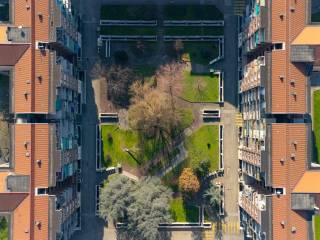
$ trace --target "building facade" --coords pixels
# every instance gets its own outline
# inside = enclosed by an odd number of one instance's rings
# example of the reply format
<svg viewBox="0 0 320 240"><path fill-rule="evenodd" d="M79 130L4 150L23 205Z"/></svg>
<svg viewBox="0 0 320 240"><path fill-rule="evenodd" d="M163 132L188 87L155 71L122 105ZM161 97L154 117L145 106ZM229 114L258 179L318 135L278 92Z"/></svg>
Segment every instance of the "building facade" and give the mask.
<svg viewBox="0 0 320 240"><path fill-rule="evenodd" d="M240 18L239 49L239 105L244 121L243 125L239 130L239 149L240 185L239 204L241 225L244 231L245 239L290 240L297 239L314 239L312 218L319 206L319 192L316 186L309 188L305 185L310 174L316 179L320 178L320 172L311 166L312 153L311 146L310 92L309 79L314 62L319 58L319 42L309 36L318 34L320 27L311 24L310 19L311 3L307 0L250 0L246 2L244 13ZM301 191L296 190L297 186L301 186Z"/></svg>
<svg viewBox="0 0 320 240"><path fill-rule="evenodd" d="M28 0L6 0L0 2L0 145L0 219L7 229L8 239L17 240L47 240L70 239L73 232L80 228L80 185L81 141L81 128L79 122L83 100L83 81L78 60L81 56L81 36L79 32L79 19L69 0L46 0L42 1Z"/></svg>

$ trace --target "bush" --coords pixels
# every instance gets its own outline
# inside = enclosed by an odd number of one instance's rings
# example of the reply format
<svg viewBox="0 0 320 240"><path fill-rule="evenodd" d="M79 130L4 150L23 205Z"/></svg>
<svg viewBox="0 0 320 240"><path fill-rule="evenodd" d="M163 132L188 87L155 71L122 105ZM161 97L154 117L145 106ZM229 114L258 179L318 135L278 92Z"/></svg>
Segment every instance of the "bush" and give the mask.
<svg viewBox="0 0 320 240"><path fill-rule="evenodd" d="M115 61L117 65L123 65L127 64L129 59L128 55L125 51L121 50L122 51L116 51L114 54Z"/></svg>

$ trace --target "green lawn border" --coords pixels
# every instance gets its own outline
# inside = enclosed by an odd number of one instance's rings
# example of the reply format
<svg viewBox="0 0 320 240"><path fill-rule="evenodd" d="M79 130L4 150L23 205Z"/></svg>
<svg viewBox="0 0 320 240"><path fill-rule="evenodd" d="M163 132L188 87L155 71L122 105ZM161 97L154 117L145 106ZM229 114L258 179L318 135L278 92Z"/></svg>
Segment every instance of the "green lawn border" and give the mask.
<svg viewBox="0 0 320 240"><path fill-rule="evenodd" d="M215 100L201 100L203 101L197 100L189 100L191 99L183 95L185 94L183 92L181 98L191 103L219 103L224 101L221 101L221 95L220 91L221 87L221 79L222 75L221 72L212 72L214 73L200 74L196 74L194 75L204 76L208 76L212 74L216 76L214 77L217 77L218 84L217 88L219 89L215 90L219 93L218 94ZM192 75L192 72L189 73ZM184 74L186 74L185 72ZM185 81L184 79L183 81ZM222 80L223 82L223 79Z"/></svg>
<svg viewBox="0 0 320 240"><path fill-rule="evenodd" d="M179 223L199 223L200 217L200 210L201 212L200 206L190 204L190 203L184 201L183 197L179 196L174 198L173 198L170 204L170 212L172 216L174 222ZM194 215L197 210L197 217ZM175 215L173 214L178 213L180 214Z"/></svg>
<svg viewBox="0 0 320 240"><path fill-rule="evenodd" d="M314 215L313 218L313 222L314 238L316 240L320 240L320 215Z"/></svg>
<svg viewBox="0 0 320 240"><path fill-rule="evenodd" d="M319 89L312 91L313 97L313 107L312 122L313 124L312 131L313 153L313 162L318 163L319 165L320 161L320 89Z"/></svg>

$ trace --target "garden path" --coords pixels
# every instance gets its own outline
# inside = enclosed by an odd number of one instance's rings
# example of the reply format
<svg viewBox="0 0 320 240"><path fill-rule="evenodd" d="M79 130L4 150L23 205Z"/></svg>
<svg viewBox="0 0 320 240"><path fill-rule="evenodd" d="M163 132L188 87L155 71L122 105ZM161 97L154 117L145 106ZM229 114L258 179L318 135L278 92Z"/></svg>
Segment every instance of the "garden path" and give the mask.
<svg viewBox="0 0 320 240"><path fill-rule="evenodd" d="M170 161L169 165L165 168L160 170L156 175L157 177L161 178L173 169L178 165L185 160L188 154L187 151L184 146L184 142L182 142L177 148L179 149L179 153L174 159Z"/></svg>

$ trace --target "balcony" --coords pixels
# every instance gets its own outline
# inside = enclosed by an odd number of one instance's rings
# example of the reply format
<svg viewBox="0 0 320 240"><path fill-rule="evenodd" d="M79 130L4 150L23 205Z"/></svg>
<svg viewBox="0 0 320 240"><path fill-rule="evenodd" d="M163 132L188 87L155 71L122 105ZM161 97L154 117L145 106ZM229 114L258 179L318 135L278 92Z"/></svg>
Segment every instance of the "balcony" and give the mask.
<svg viewBox="0 0 320 240"><path fill-rule="evenodd" d="M60 112L65 111L65 114L69 113L78 112L78 93L79 85L78 87L79 82L77 78L77 73L76 69L74 65L61 56L57 56L56 52L52 52L50 57L51 67L50 75L52 86L51 91L50 112L56 113ZM63 118L63 116L59 116L58 118ZM67 102L67 104L64 103Z"/></svg>
<svg viewBox="0 0 320 240"><path fill-rule="evenodd" d="M50 211L48 215L49 217L49 229L51 229L51 231L49 231L49 239L56 239L56 233L57 235L60 231L61 233L62 215L62 211L56 208L56 199L57 199L55 195L49 195L49 211Z"/></svg>
<svg viewBox="0 0 320 240"><path fill-rule="evenodd" d="M81 47L81 35L78 30L79 28L79 18L73 14L71 7L71 3L68 1L57 0L52 3L51 9L51 16L50 16L52 24L50 31L50 42L55 43L60 47L74 54L78 54L79 50Z"/></svg>
<svg viewBox="0 0 320 240"><path fill-rule="evenodd" d="M258 194L257 192L253 192L248 186L246 189L239 193L239 206L249 214L255 221L261 225L261 212L266 210L266 196L262 194Z"/></svg>
<svg viewBox="0 0 320 240"><path fill-rule="evenodd" d="M266 79L264 68L265 70L265 58L263 55L252 61L244 67L244 76L240 87L240 91L243 92L251 89L261 85L262 80Z"/></svg>
<svg viewBox="0 0 320 240"><path fill-rule="evenodd" d="M239 160L241 160L249 163L256 166L261 166L261 153L258 151L253 150L249 148L242 146L240 148L239 146L238 154Z"/></svg>
<svg viewBox="0 0 320 240"><path fill-rule="evenodd" d="M265 0L259 0L261 1L256 0L251 6L245 17L244 29L243 33L244 41L244 47L245 53L249 53L253 51L271 41L269 31L268 32L269 24L269 9Z"/></svg>

